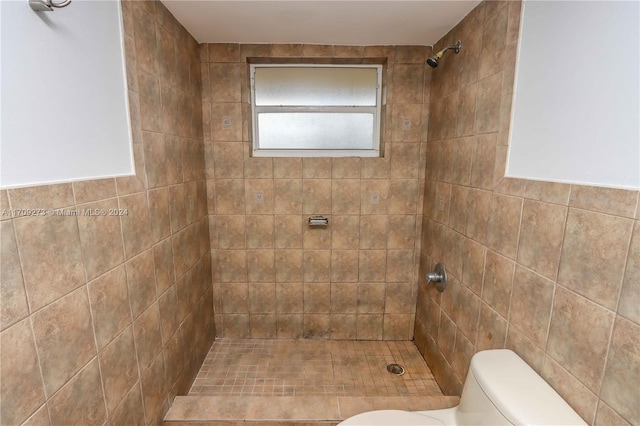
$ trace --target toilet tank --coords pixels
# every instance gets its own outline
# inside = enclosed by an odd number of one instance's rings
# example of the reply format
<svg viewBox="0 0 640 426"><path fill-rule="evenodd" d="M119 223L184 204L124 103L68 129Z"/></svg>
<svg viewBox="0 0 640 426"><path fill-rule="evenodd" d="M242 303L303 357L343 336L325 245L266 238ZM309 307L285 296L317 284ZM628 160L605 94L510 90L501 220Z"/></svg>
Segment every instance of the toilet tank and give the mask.
<svg viewBox="0 0 640 426"><path fill-rule="evenodd" d="M458 425L551 425L555 426L572 425L587 425L582 419L539 375L511 350L502 349L478 352L473 356L458 408L455 415Z"/></svg>

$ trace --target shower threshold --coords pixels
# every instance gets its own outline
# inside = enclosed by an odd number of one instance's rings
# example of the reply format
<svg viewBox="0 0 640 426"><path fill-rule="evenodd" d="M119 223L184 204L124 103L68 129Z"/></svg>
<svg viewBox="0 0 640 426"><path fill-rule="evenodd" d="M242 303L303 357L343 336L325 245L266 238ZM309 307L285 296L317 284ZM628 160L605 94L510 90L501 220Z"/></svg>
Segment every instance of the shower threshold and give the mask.
<svg viewBox="0 0 640 426"><path fill-rule="evenodd" d="M213 425L246 424L336 424L343 419L361 412L377 409L401 409L415 411L444 408L456 405L459 398L444 396L418 350L411 341L359 341L232 339L224 338L214 342L188 395L177 396L165 420L166 425L190 423ZM401 376L390 374L385 368L391 363L404 365L405 373Z"/></svg>

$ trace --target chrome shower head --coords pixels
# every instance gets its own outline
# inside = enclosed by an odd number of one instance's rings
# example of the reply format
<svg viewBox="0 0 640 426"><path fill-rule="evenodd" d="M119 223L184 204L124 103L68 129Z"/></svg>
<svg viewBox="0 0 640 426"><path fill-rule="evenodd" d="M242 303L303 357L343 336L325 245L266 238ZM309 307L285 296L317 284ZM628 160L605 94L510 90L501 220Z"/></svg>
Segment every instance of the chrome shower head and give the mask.
<svg viewBox="0 0 640 426"><path fill-rule="evenodd" d="M438 62L441 56L441 53L440 56L436 55L435 55L431 57L426 60L427 64L431 66L432 68L436 68L438 66Z"/></svg>
<svg viewBox="0 0 640 426"><path fill-rule="evenodd" d="M456 54L460 52L461 48L461 41L459 41L454 45L452 45L445 48L438 52L434 55L426 60L426 63L433 68L437 67L439 61L447 50L452 49L453 49Z"/></svg>

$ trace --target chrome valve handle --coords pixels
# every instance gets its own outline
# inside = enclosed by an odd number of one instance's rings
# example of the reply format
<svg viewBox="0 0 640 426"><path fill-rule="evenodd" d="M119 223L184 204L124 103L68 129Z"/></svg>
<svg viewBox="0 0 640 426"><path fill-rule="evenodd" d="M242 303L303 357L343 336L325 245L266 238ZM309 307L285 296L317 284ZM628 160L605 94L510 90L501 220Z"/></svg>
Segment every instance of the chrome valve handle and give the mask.
<svg viewBox="0 0 640 426"><path fill-rule="evenodd" d="M427 283L435 283L436 288L439 292L443 292L445 290L447 282L447 276L445 266L441 263L437 263L434 272L427 273L426 277Z"/></svg>

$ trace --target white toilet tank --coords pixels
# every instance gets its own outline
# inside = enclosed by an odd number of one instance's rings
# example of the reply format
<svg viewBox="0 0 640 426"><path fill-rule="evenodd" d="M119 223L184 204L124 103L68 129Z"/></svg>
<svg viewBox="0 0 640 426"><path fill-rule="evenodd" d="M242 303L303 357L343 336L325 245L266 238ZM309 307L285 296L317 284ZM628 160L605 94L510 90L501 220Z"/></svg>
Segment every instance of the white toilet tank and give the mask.
<svg viewBox="0 0 640 426"><path fill-rule="evenodd" d="M587 425L573 409L530 367L512 351L503 349L478 352L473 356L461 397L459 406L455 410L455 425L552 425L556 426L569 425Z"/></svg>

